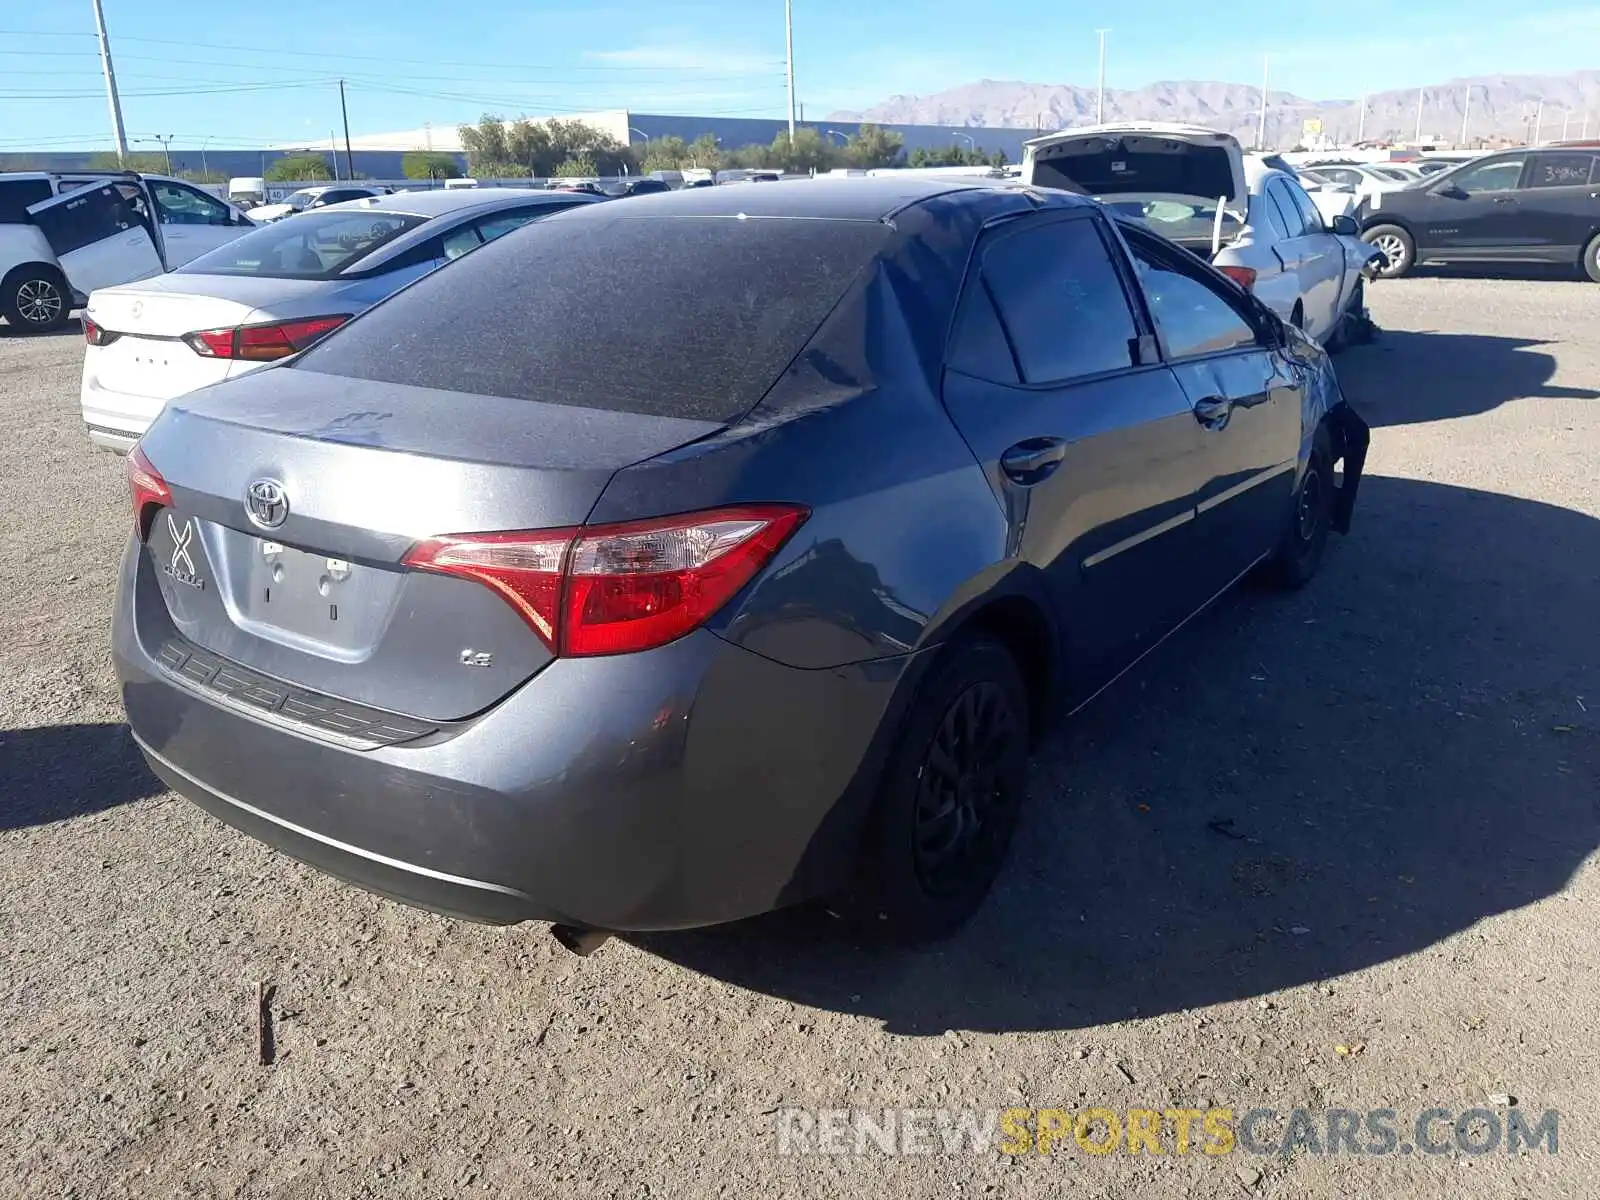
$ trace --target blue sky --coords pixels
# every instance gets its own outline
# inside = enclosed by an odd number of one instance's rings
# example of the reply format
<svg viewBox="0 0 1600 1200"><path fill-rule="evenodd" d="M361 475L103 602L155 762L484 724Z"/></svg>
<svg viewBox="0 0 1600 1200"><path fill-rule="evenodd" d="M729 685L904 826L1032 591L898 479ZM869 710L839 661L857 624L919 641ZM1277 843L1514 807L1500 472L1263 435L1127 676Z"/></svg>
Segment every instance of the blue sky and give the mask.
<svg viewBox="0 0 1600 1200"><path fill-rule="evenodd" d="M129 137L176 134L175 145L232 147L325 139L340 119L334 79L348 78L351 130L357 134L471 120L483 111L536 115L624 107L637 111L776 117L785 113L783 0L599 0L595 5L518 0L281 0L180 6L172 0L104 0ZM809 117L866 105L895 93L925 93L984 78L1093 85L1098 24L1109 26L1108 86L1133 88L1161 79L1259 80L1263 53L1273 55L1273 86L1320 99L1482 74L1567 71L1596 65L1600 7L1528 0L1515 6L1489 0L1362 0L1269 6L1160 0L1098 12L1052 0L907 0L885 5L854 0L794 0L797 91ZM110 137L89 0L51 0L0 8L0 148L100 148Z"/></svg>

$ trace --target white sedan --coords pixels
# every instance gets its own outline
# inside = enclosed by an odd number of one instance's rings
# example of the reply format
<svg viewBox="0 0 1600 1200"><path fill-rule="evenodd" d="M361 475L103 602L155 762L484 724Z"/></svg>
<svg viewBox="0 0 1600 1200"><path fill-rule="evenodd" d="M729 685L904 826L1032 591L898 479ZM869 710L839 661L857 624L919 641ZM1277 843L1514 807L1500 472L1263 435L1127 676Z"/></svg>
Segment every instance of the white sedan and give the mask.
<svg viewBox="0 0 1600 1200"><path fill-rule="evenodd" d="M1029 185L1061 188L1096 197L1121 217L1136 220L1209 261L1285 319L1325 345L1335 347L1365 326L1364 278L1381 257L1359 238L1355 220L1344 214L1327 218L1293 176L1245 153L1236 139L1227 133L1194 126L1154 123L1131 123L1071 129L1027 142L1022 177Z"/></svg>

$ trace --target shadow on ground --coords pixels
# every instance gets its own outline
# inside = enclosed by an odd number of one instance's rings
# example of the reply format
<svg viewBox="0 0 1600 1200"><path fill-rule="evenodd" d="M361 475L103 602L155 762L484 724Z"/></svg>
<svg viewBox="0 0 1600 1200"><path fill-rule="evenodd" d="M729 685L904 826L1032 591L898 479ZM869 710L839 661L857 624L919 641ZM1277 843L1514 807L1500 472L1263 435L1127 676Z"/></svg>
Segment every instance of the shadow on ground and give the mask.
<svg viewBox="0 0 1600 1200"><path fill-rule="evenodd" d="M0 831L38 825L105 810L164 792L166 788L151 774L124 724L71 724L0 730Z"/></svg>
<svg viewBox="0 0 1600 1200"><path fill-rule="evenodd" d="M1373 427L1420 423L1471 416L1519 399L1600 399L1600 390L1550 384L1556 365L1552 354L1540 348L1550 343L1533 339L1438 332L1381 330L1375 343L1348 350L1335 360L1341 383Z"/></svg>
<svg viewBox="0 0 1600 1200"><path fill-rule="evenodd" d="M11 326L4 318L0 318L0 338L27 339L31 338L52 339L74 337L83 337L81 322L78 317L73 317L60 329L47 333L40 333L30 330L24 330Z"/></svg>
<svg viewBox="0 0 1600 1200"><path fill-rule="evenodd" d="M821 1008L878 1016L892 1032L935 1035L947 1028L1012 1031L1076 1028L1216 1004L1344 974L1421 951L1485 919L1558 893L1600 840L1600 521L1573 511L1491 493L1397 479L1368 479L1352 536L1333 545L1317 582L1293 597L1248 589L1221 603L1059 733L1036 759L1033 798L1000 886L972 923L951 941L915 952L857 945L821 913L800 910L720 929L634 939L652 953L741 986Z"/></svg>

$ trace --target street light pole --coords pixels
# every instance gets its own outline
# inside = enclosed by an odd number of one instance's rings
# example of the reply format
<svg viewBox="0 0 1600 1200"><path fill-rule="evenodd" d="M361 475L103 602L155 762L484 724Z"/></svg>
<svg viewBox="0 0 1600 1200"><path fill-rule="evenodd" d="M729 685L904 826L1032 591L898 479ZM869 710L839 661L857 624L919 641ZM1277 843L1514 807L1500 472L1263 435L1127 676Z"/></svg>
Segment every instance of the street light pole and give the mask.
<svg viewBox="0 0 1600 1200"><path fill-rule="evenodd" d="M1108 29L1096 29L1099 41L1096 123L1104 123L1104 118L1105 69L1106 55L1106 37Z"/></svg>
<svg viewBox="0 0 1600 1200"><path fill-rule="evenodd" d="M114 134L119 165L124 165L128 151L125 131L101 0L92 0L94 14L98 35L101 58Z"/></svg>
<svg viewBox="0 0 1600 1200"><path fill-rule="evenodd" d="M1366 93L1363 93L1360 104L1360 110L1358 116L1358 126L1356 136L1356 140L1358 144L1364 140L1364 127L1368 104L1368 98Z"/></svg>
<svg viewBox="0 0 1600 1200"><path fill-rule="evenodd" d="M1542 126L1543 102L1541 98L1537 105L1535 120L1535 129L1533 141L1533 145L1538 145L1542 137Z"/></svg>
<svg viewBox="0 0 1600 1200"><path fill-rule="evenodd" d="M345 148L346 177L350 180L355 180L346 98L345 79L339 79L339 88Z"/></svg>
<svg viewBox="0 0 1600 1200"><path fill-rule="evenodd" d="M1469 141L1469 125L1472 88L1468 86L1465 96L1461 132L1459 142L1461 148L1466 148Z"/></svg>
<svg viewBox="0 0 1600 1200"><path fill-rule="evenodd" d="M1264 56L1263 77L1257 144L1259 149L1264 151L1266 147L1266 136L1268 105L1270 68L1270 56Z"/></svg>
<svg viewBox="0 0 1600 1200"><path fill-rule="evenodd" d="M788 96L788 131L790 147L793 146L796 130L796 106L792 25L792 0L785 0L786 50L786 69Z"/></svg>
<svg viewBox="0 0 1600 1200"><path fill-rule="evenodd" d="M958 131L952 131L953 136L963 138L968 141L970 150L976 153L976 147L974 138L970 135L965 134Z"/></svg>
<svg viewBox="0 0 1600 1200"><path fill-rule="evenodd" d="M1423 88L1419 88L1419 93L1417 105L1415 129L1413 143L1420 143L1422 131L1423 112L1425 91Z"/></svg>
<svg viewBox="0 0 1600 1200"><path fill-rule="evenodd" d="M166 174L172 175L172 165L170 151L170 143L176 135L170 134L165 135L154 135L157 141L162 144L165 157L166 167Z"/></svg>

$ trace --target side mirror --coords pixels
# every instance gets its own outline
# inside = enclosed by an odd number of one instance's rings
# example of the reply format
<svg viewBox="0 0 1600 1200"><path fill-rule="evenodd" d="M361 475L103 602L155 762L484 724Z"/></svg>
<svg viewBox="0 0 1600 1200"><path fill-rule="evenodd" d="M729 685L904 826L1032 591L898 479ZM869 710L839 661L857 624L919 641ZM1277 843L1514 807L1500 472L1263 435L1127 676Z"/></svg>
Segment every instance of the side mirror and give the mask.
<svg viewBox="0 0 1600 1200"><path fill-rule="evenodd" d="M1467 198L1468 193L1453 183L1447 182L1441 184L1433 189L1435 194L1443 197L1455 199Z"/></svg>
<svg viewBox="0 0 1600 1200"><path fill-rule="evenodd" d="M1331 231L1335 235L1355 237L1359 235L1359 227L1355 219L1347 214L1339 214L1333 217L1330 225Z"/></svg>

